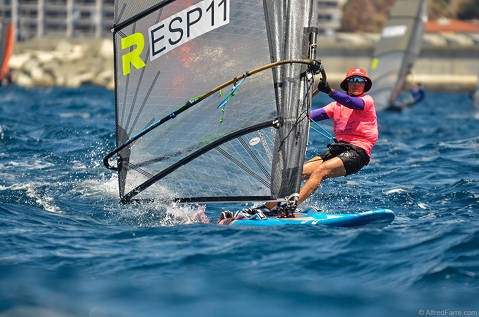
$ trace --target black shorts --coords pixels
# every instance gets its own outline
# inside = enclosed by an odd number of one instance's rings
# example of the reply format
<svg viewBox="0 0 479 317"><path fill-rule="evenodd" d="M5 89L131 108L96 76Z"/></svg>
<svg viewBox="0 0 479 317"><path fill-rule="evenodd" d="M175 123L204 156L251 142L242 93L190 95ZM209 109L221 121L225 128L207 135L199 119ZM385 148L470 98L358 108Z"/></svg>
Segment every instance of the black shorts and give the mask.
<svg viewBox="0 0 479 317"><path fill-rule="evenodd" d="M328 145L329 150L319 155L319 157L324 161L329 160L337 156L343 163L346 171L346 175L357 173L362 167L368 164L370 159L365 150L359 147L344 141L339 141L339 142Z"/></svg>

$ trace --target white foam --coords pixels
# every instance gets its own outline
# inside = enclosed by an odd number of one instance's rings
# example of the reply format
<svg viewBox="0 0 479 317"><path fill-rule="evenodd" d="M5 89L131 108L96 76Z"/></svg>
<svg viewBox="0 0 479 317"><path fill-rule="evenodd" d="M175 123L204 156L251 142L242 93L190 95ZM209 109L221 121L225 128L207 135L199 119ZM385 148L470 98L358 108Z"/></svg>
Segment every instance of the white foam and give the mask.
<svg viewBox="0 0 479 317"><path fill-rule="evenodd" d="M110 179L86 179L81 181L74 186L71 191L75 194L80 194L86 197L94 197L99 196L111 198L118 198L118 179L117 174L111 174Z"/></svg>
<svg viewBox="0 0 479 317"><path fill-rule="evenodd" d="M10 161L3 165L4 169L5 168L13 167L18 168L18 167L26 170L36 170L48 168L54 166L54 164L35 158L31 158L31 160L21 161Z"/></svg>
<svg viewBox="0 0 479 317"><path fill-rule="evenodd" d="M70 118L79 117L84 119L88 119L92 116L91 115L90 113L61 113L60 116L62 118Z"/></svg>
<svg viewBox="0 0 479 317"><path fill-rule="evenodd" d="M435 219L436 217L436 215L434 213L430 212L429 213L423 216L422 216L418 218L422 220L427 219Z"/></svg>
<svg viewBox="0 0 479 317"><path fill-rule="evenodd" d="M385 192L385 194L390 195L388 194L401 193L406 193L407 191L401 188L396 188L398 189L393 189Z"/></svg>
<svg viewBox="0 0 479 317"><path fill-rule="evenodd" d="M119 217L128 222L134 222L140 226L167 226L184 224L203 223L207 223L210 221L205 214L205 206L199 206L173 203L171 202L158 202L146 204L118 205L118 177L116 173L112 173L109 178L87 179L81 181L72 188L71 192L74 194L79 194L85 197L98 197L109 200L110 203L106 202L105 208L114 216ZM172 197L177 196L167 188L159 185L154 185L148 189L153 198L157 192L158 197ZM162 213L161 221L159 223L155 220L150 221L147 219L156 219L156 215L151 213Z"/></svg>
<svg viewBox="0 0 479 317"><path fill-rule="evenodd" d="M418 203L418 206L422 209L430 209L430 207L426 204L422 203Z"/></svg>
<svg viewBox="0 0 479 317"><path fill-rule="evenodd" d="M166 212L177 219L184 222L181 224L205 223L209 223L210 221L206 215L205 216L205 212L206 206L201 205L196 207L188 205L178 205L174 202L172 205L166 206Z"/></svg>
<svg viewBox="0 0 479 317"><path fill-rule="evenodd" d="M38 193L37 188L42 186L51 185L46 183L32 182L31 183L13 184L5 189L18 190L24 190L27 196L28 197L34 199L36 203L43 207L46 211L54 213L62 213L60 208L54 204L54 198L47 195Z"/></svg>

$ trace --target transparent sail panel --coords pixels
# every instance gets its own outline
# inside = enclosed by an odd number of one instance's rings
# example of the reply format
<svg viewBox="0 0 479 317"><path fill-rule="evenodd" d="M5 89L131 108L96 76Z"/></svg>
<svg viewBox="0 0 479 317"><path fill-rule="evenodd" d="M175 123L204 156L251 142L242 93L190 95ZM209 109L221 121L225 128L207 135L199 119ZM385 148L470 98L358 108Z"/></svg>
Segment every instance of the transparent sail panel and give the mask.
<svg viewBox="0 0 479 317"><path fill-rule="evenodd" d="M199 96L245 72L270 62L262 3L256 0L238 1L210 1L171 1L137 21L117 31L114 36L116 60L116 90L117 146L121 145L144 129L183 106L189 100ZM230 86L202 101L148 133L119 153L122 161L120 172L120 196L126 194L149 179L211 143L241 130L277 117L271 69L248 78L241 84L222 110L217 108L231 90ZM141 198L157 198L161 195L179 197L218 196L218 188L228 189L224 193L236 186L237 190L230 195L248 195L253 192L260 192L256 186L264 186L261 193L271 194L265 183L256 181L249 172L239 168L215 149L207 152L175 170L162 181L142 193ZM227 143L225 151L240 161L245 161L250 154L237 139ZM267 144L272 152L273 140L264 132L265 137L260 139L260 144ZM262 162L269 155L257 153L268 173L271 173L271 163ZM254 170L255 166L246 161L245 165ZM248 144L253 137L248 135L244 137ZM234 143L238 150L231 149Z"/></svg>
<svg viewBox="0 0 479 317"><path fill-rule="evenodd" d="M274 136L276 129L272 128L267 128L252 132L233 139L225 143L210 149L206 152L172 172L138 195L137 198L148 198L152 197L169 199L182 198L208 198L228 201L228 197L249 197L250 201L258 196L258 200L270 197L271 167ZM167 158L165 163L175 162L175 158ZM135 171L129 171L133 175Z"/></svg>
<svg viewBox="0 0 479 317"><path fill-rule="evenodd" d="M145 11L149 9L167 2L171 2L171 0L143 0L139 1L123 0L116 0L114 10L114 24L116 25L128 20Z"/></svg>
<svg viewBox="0 0 479 317"><path fill-rule="evenodd" d="M373 85L372 89L370 93L375 100L376 110L381 110L387 107L389 103L395 100L420 51L426 19L426 9L427 1L423 0L398 0L392 9L386 25L382 32L380 40L376 46L374 55L369 72Z"/></svg>

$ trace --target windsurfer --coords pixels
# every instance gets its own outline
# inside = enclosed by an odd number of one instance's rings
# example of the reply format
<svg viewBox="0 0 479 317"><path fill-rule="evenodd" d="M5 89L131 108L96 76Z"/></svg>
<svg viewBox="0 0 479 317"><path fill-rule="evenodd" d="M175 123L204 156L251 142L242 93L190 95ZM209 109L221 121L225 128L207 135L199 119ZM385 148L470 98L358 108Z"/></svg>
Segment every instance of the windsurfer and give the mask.
<svg viewBox="0 0 479 317"><path fill-rule="evenodd" d="M413 86L410 90L411 97L408 105L412 105L416 104L420 102L424 99L425 95L425 91L424 88L421 83L417 83L413 85Z"/></svg>
<svg viewBox="0 0 479 317"><path fill-rule="evenodd" d="M302 203L315 191L323 180L357 173L361 168L369 163L371 151L377 140L378 136L377 117L373 98L365 93L372 87L372 82L363 69L357 68L350 68L340 86L346 93L332 89L326 81L319 83L318 90L329 95L334 101L322 108L313 110L311 114L311 119L317 121L328 119L334 119L335 142L329 145L327 151L307 161L303 166L303 180L307 180L300 191L297 204ZM264 205L272 210L278 203L271 202Z"/></svg>
<svg viewBox="0 0 479 317"><path fill-rule="evenodd" d="M425 90L421 83L417 83L413 84L412 88L410 90L410 95L408 99L404 101L398 102L393 103L390 107L386 108L388 109L386 110L399 111L405 108L409 108L422 101L425 97Z"/></svg>

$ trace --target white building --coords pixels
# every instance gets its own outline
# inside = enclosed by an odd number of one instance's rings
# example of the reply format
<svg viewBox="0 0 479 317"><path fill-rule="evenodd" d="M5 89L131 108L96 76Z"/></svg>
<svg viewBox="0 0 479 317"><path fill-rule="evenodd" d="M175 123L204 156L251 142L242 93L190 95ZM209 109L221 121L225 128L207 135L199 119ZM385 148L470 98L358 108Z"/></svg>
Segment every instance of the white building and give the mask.
<svg viewBox="0 0 479 317"><path fill-rule="evenodd" d="M114 0L0 0L0 17L12 21L15 27L16 39L21 40L36 37L64 37L68 38L85 37L93 38L110 37L114 11ZM319 9L318 14L320 33L327 35L334 35L341 25L341 18L343 5L348 0L317 0Z"/></svg>
<svg viewBox="0 0 479 317"><path fill-rule="evenodd" d="M341 26L342 9L346 1L347 0L318 0L318 6L319 10L318 12L319 28L321 33L330 36L334 35L335 33Z"/></svg>
<svg viewBox="0 0 479 317"><path fill-rule="evenodd" d="M20 40L35 37L60 37L64 38L85 37L95 38L106 37L111 37L110 30L112 26L114 7L114 0L0 0L0 16L4 19L12 21L15 27L16 38Z"/></svg>

